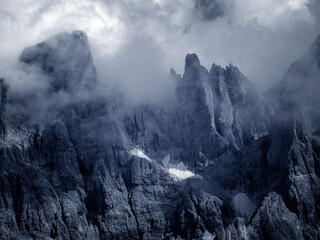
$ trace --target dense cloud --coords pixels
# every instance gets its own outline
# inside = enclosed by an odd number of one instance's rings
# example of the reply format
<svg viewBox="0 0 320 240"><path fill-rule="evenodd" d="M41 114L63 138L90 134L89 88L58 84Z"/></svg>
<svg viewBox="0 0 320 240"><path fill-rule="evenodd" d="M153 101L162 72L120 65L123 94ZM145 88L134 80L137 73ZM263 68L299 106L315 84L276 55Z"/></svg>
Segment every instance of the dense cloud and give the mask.
<svg viewBox="0 0 320 240"><path fill-rule="evenodd" d="M320 1L316 0L311 0L306 3L308 4L306 4L310 12L314 15L316 22L316 27L318 30L319 32L320 22Z"/></svg>
<svg viewBox="0 0 320 240"><path fill-rule="evenodd" d="M195 9L200 11L201 16L203 20L212 21L219 17L223 16L225 11L224 7L223 2L215 0L196 0L195 7Z"/></svg>
<svg viewBox="0 0 320 240"><path fill-rule="evenodd" d="M40 1L4 0L0 2L0 32L1 60L0 75L14 80L12 72L19 55L24 48L46 39L58 32L79 29L85 31L89 38L101 82L120 86L132 99L141 100L152 97L159 98L172 90L173 84L167 77L172 66L178 73L183 73L185 55L190 51L198 54L202 64L208 68L214 62L223 66L231 63L235 65L261 88L267 88L279 81L290 64L308 48L319 33L320 12L318 0L268 0L264 1L248 0L244 1L236 0L186 0L169 1L171 0L136 1L120 0L115 1L107 0L44 0Z"/></svg>

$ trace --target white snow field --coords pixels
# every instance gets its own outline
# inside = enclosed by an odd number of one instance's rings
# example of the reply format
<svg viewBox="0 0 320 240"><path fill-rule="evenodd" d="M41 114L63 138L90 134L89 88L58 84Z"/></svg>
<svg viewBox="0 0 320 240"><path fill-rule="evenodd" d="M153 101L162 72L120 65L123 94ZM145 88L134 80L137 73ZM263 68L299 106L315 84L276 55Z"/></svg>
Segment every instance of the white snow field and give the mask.
<svg viewBox="0 0 320 240"><path fill-rule="evenodd" d="M142 150L137 148L135 148L129 151L130 154L146 160L151 161L153 161L147 156L146 156Z"/></svg>
<svg viewBox="0 0 320 240"><path fill-rule="evenodd" d="M177 180L183 180L192 177L199 176L192 172L188 170L187 171L187 166L185 166L183 162L181 162L177 164L173 164L169 163L170 159L170 154L169 154L162 160L163 168L160 164L160 167L161 167L168 172L169 172L172 177ZM147 156L141 149L137 148L134 148L128 152L132 155L146 160L149 161L154 162L154 163L159 165L156 161L154 161Z"/></svg>

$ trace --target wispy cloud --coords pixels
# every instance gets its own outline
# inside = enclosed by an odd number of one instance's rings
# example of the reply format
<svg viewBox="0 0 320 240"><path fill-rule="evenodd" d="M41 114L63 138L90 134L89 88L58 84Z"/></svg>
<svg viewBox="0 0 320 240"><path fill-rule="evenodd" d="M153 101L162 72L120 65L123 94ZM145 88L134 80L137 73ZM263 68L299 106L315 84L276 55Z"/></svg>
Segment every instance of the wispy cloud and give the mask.
<svg viewBox="0 0 320 240"><path fill-rule="evenodd" d="M169 72L170 67L174 67L178 72L182 74L185 54L192 51L198 54L202 63L209 68L212 62L223 65L231 63L237 66L252 80L261 88L269 87L281 79L285 71L293 61L297 58L308 48L319 32L319 5L317 1L309 0L248 0L244 1L236 0L215 1L199 0L179 0L175 1L165 0L139 1L119 0L115 1L107 0L43 0L39 1L3 0L0 4L0 35L1 60L0 73L4 76L12 63L16 61L23 48L44 40L57 32L78 29L85 31L88 35L100 77L100 81L105 81L111 84L120 84L121 88L133 98L140 98L161 95L172 87L170 81L164 78Z"/></svg>

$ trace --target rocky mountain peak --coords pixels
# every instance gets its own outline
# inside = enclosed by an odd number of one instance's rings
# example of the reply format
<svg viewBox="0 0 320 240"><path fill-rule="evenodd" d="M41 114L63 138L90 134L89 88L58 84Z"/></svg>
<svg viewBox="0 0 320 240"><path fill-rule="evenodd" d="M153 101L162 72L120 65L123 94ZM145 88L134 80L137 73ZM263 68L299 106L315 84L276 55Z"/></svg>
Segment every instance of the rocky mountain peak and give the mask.
<svg viewBox="0 0 320 240"><path fill-rule="evenodd" d="M53 92L61 90L65 90L69 91L81 87L93 87L97 81L97 73L94 64L87 36L83 31L75 31L71 33L62 32L43 42L39 43L34 46L29 47L24 50L20 57L20 61L29 65L35 65L39 67L52 78L51 85L51 89Z"/></svg>
<svg viewBox="0 0 320 240"><path fill-rule="evenodd" d="M86 34L82 31L77 30L73 32L71 33L73 34L71 34L74 40L77 40L85 44L85 45L89 45L88 39Z"/></svg>
<svg viewBox="0 0 320 240"><path fill-rule="evenodd" d="M283 120L281 111L278 115L273 114L252 83L235 67L231 65L225 68L213 64L210 73L202 66L196 54L187 54L185 62L185 72L182 77L172 69L170 75L176 83L177 100L164 106L151 103L130 105L118 104L116 96L106 92L104 97L87 98L56 106L48 117L30 121L28 117L17 118L16 113L28 110L28 116L34 113L29 106L42 100L36 97L27 105L14 100L15 95L9 93L7 102L6 84L0 78L0 137L3 132L5 137L0 138L0 239L224 239L256 239L320 239L319 226L320 186L319 147L304 129L302 117ZM56 91L72 91L85 86L95 86L96 74L87 37L82 31L64 32L25 50L20 57L20 62L38 67L51 78L51 90ZM308 80L306 72L311 68L301 68L311 63L301 61L293 74L299 72L299 78ZM49 100L54 104L60 103L56 99L65 94L57 94ZM45 104L46 113L53 109ZM3 119L4 106L6 111Z"/></svg>
<svg viewBox="0 0 320 240"><path fill-rule="evenodd" d="M215 65L217 64L213 63L211 68L210 71L210 75L212 75L221 74L225 72L225 68L224 70L220 65Z"/></svg>
<svg viewBox="0 0 320 240"><path fill-rule="evenodd" d="M177 74L175 70L172 68L170 70L170 74L169 75L172 79L176 79L181 80L181 75Z"/></svg>
<svg viewBox="0 0 320 240"><path fill-rule="evenodd" d="M187 71L187 69L197 66L201 65L200 64L200 61L198 57L195 53L189 54L191 53L188 53L185 60L185 71Z"/></svg>
<svg viewBox="0 0 320 240"><path fill-rule="evenodd" d="M202 88L204 87L203 83L208 81L209 75L209 74L206 68L201 65L200 66L200 61L197 55L193 53L193 54L188 53L186 57L185 62L185 71L183 75L182 80L178 85L177 91L178 93L178 98L183 97L180 99L184 99L189 102L194 101L199 97L199 98L203 98L204 94L203 93L204 89Z"/></svg>

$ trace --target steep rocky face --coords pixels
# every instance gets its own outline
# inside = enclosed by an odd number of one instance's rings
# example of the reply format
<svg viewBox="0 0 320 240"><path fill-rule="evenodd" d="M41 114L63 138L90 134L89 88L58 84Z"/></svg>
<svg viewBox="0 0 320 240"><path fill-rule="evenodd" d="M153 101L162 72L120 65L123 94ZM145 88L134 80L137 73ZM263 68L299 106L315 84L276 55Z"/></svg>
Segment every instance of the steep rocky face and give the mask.
<svg viewBox="0 0 320 240"><path fill-rule="evenodd" d="M320 85L320 35L318 37L309 50L299 59L293 63L286 73L282 81L276 86L268 92L269 97L277 100L274 105L280 109L280 111L293 111L297 109L302 113L307 130L312 136L314 143L319 147L319 136L318 131L320 127L320 115L319 108L320 100L318 92Z"/></svg>
<svg viewBox="0 0 320 240"><path fill-rule="evenodd" d="M21 55L19 60L27 64L40 66L45 73L52 77L51 83L52 91L65 90L69 90L73 88L83 86L91 87L97 82L97 73L93 61L87 37L85 33L80 31L75 31L70 34L66 32L61 33L46 41L25 49Z"/></svg>
<svg viewBox="0 0 320 240"><path fill-rule="evenodd" d="M253 239L253 240L258 239L305 239L302 232L302 227L297 217L297 215L289 211L284 202L281 196L274 192L270 192L265 198L262 202L261 207L257 209L257 210L254 216L251 220L249 224L245 224L244 220L241 218L236 218L229 226L226 231L227 239L240 239L242 240Z"/></svg>
<svg viewBox="0 0 320 240"><path fill-rule="evenodd" d="M221 200L209 194L199 191L195 191L185 196L180 200L177 210L178 214L177 224L178 226L177 232L180 233L182 238L187 239L195 239L203 237L204 233L212 234L211 238L224 239L226 238L222 217L221 207L223 204Z"/></svg>
<svg viewBox="0 0 320 240"><path fill-rule="evenodd" d="M300 223L296 215L288 210L284 203L282 199L277 193L271 192L266 197L263 201L261 206L252 220L251 225L249 228L249 233L250 239L303 239L302 228Z"/></svg>
<svg viewBox="0 0 320 240"><path fill-rule="evenodd" d="M184 147L187 152L189 149L189 155L197 155L194 157L198 158L200 152L208 156L217 157L224 151L228 143L217 133L215 122L213 95L212 90L209 85L209 72L202 66L200 64L198 57L194 54L188 54L185 63L185 72L182 79L178 82L177 93L179 107L181 108L181 119L179 119L182 123L182 127L181 131L183 135L183 141L186 146ZM185 159L190 159L190 156L186 156Z"/></svg>
<svg viewBox="0 0 320 240"><path fill-rule="evenodd" d="M314 132L318 128L319 124L317 120L320 115L319 108L319 97L315 90L319 85L320 74L319 69L319 50L320 42L318 38L307 52L291 66L280 83L267 94L279 100L275 105L276 111L270 149L268 156L269 165L273 173L269 174L268 181L274 183L274 189L282 194L287 205L290 210L296 213L303 227L303 233L305 238L310 239L316 238L319 234L318 230L319 218L319 188L320 184L319 175L319 140Z"/></svg>
<svg viewBox="0 0 320 240"><path fill-rule="evenodd" d="M176 92L177 100L169 105L154 104L131 106L119 100L120 96L96 94L93 86L98 85L96 73L87 39L84 33L77 31L71 34L63 33L38 45L25 49L19 61L38 68L50 78L50 94L42 101L55 102L62 96L69 100L63 104L59 103L48 116L48 111L40 112L37 118L28 116L29 104L21 105L25 108L18 125L13 114L7 114L4 107L9 110L16 107L15 95L1 80L0 124L3 138L0 142L0 238L9 239L260 239L319 239L319 233L319 162L314 145L298 109L279 116L279 112L274 113L257 92L253 83L232 65L225 68L213 64L210 72L203 67L195 54L187 54L183 77L171 70L171 76L177 84ZM32 98L24 98L25 102L33 101ZM11 100L7 106L7 95Z"/></svg>
<svg viewBox="0 0 320 240"><path fill-rule="evenodd" d="M245 165L255 165L260 170L265 159L268 146L270 121L272 114L269 107L263 101L255 89L253 84L235 67L231 66L226 69L213 65L210 73L203 67L195 54L189 54L186 58L185 72L182 78L171 71L172 76L177 83L177 102L168 107L150 106L138 107L126 114L125 123L127 132L132 141L160 163L167 155L171 164L183 163L191 170L200 174L208 181L218 183L224 188L231 190L241 187L247 188L248 185L242 186L249 174L256 176L254 172L248 173L249 168L243 169ZM246 151L250 152L252 159L244 155ZM262 179L264 175L260 174L256 178ZM257 185L251 192L256 191L259 186ZM216 195L218 190L213 189ZM220 192L220 197L225 194ZM255 157L256 153L260 155Z"/></svg>

